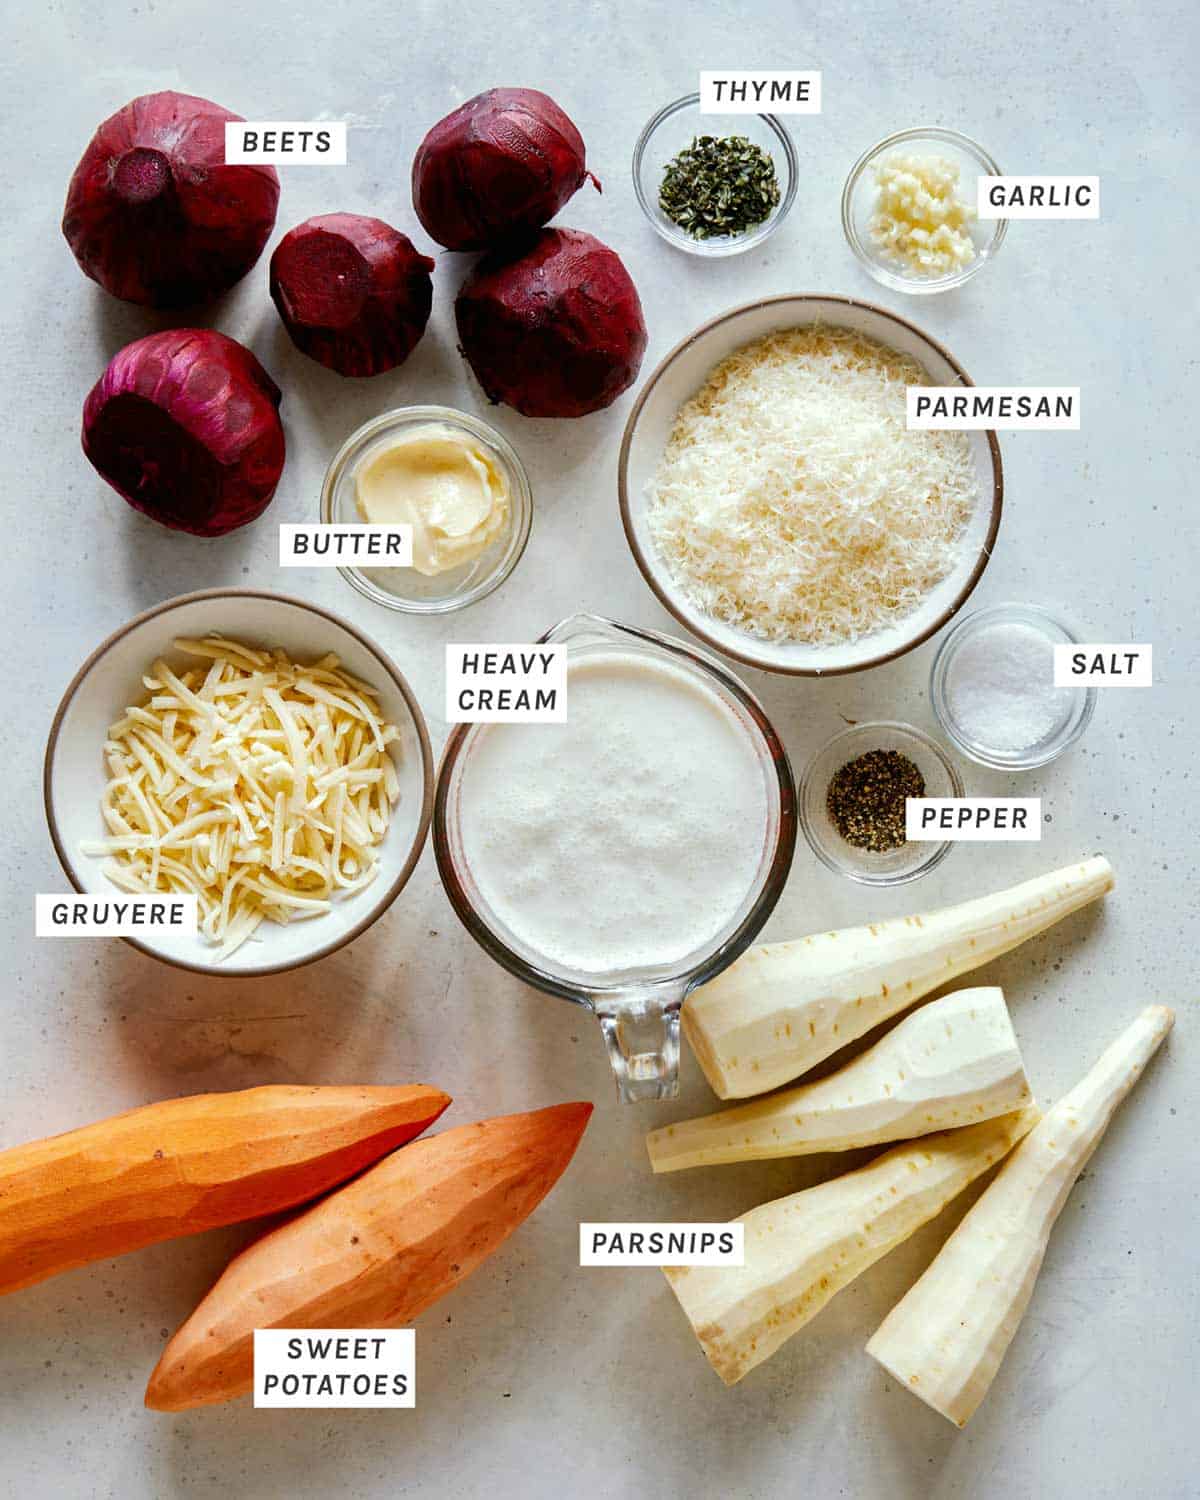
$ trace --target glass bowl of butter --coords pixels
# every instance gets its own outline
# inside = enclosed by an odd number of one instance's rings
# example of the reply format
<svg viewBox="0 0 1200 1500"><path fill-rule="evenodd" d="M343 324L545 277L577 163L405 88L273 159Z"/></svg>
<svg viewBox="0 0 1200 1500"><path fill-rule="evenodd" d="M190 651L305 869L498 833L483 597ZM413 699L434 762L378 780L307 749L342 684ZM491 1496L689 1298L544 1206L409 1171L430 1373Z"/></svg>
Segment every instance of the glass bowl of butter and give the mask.
<svg viewBox="0 0 1200 1500"><path fill-rule="evenodd" d="M461 609L487 596L508 577L524 552L532 522L532 494L526 471L514 449L497 430L468 413L433 405L392 409L355 430L331 460L322 488L320 518L327 525L368 524L411 527L412 566L375 563L364 551L337 569L352 586L379 605L408 613L439 614ZM354 541L339 539L341 554L353 558Z"/></svg>

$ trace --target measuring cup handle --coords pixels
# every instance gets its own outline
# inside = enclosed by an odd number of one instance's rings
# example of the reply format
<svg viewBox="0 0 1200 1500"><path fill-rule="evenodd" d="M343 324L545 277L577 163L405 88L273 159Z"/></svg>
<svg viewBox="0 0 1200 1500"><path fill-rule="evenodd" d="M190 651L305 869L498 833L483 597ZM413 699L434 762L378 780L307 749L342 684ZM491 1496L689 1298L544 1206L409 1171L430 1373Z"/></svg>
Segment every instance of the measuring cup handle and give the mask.
<svg viewBox="0 0 1200 1500"><path fill-rule="evenodd" d="M593 997L592 1003L601 1025L620 1098L624 1102L675 1098L678 1094L678 1072L680 1041L680 1013L685 993L656 991L649 993L625 993Z"/></svg>

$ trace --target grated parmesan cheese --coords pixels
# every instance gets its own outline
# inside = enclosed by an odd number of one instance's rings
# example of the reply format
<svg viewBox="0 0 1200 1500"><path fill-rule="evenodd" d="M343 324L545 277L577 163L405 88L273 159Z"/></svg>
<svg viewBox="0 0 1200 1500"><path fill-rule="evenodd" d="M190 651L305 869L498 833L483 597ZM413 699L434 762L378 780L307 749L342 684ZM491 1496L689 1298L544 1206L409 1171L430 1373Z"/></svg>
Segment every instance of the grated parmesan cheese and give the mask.
<svg viewBox="0 0 1200 1500"><path fill-rule="evenodd" d="M977 484L968 438L962 432L906 430L906 386L930 383L918 362L850 330L811 326L782 331L740 348L713 369L701 390L681 407L647 496L647 525L676 585L693 605L716 619L773 642L793 641L821 646L853 641L908 616L956 564L961 534L975 506Z"/></svg>
<svg viewBox="0 0 1200 1500"><path fill-rule="evenodd" d="M203 663L178 675L160 659L142 679L149 696L110 728L104 749L109 775L101 805L109 837L84 843L84 854L110 857L104 871L113 884L132 892L167 891L198 896L200 930L226 959L266 920L282 924L329 912L335 890L348 894L368 884L378 872L376 849L386 833L400 786L388 745L398 740L398 731L381 717L376 690L344 672L333 654L301 667L280 651L259 650L215 636L175 642L176 650Z"/></svg>

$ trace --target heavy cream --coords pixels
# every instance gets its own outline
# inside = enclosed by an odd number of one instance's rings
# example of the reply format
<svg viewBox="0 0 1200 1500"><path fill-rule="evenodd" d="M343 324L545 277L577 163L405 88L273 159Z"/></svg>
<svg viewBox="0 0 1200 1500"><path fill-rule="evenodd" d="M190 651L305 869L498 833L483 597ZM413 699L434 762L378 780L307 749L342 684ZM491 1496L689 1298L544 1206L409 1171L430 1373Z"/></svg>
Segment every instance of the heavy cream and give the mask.
<svg viewBox="0 0 1200 1500"><path fill-rule="evenodd" d="M727 931L758 878L768 833L768 778L749 733L717 695L691 674L663 660L617 651L599 651L574 657L568 671L568 721L565 725L497 724L479 729L461 773L460 823L464 857L482 899L504 926L546 966L555 971L602 975L678 961L713 944Z"/></svg>

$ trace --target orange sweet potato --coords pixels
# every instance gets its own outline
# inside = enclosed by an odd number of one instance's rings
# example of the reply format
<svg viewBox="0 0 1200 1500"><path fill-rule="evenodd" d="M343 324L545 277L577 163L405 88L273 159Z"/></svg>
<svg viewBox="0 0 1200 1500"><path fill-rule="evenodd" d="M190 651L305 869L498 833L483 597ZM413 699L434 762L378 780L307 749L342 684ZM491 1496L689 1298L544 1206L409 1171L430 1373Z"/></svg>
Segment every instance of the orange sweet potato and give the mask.
<svg viewBox="0 0 1200 1500"><path fill-rule="evenodd" d="M404 1326L474 1271L542 1201L570 1161L592 1111L589 1103L571 1103L530 1113L495 1118L445 1131L390 1156L352 1182L257 1241L237 1256L169 1343L148 1383L146 1405L161 1410L177 1410L225 1401L251 1390L253 1382L253 1329Z"/></svg>
<svg viewBox="0 0 1200 1500"><path fill-rule="evenodd" d="M238 1092L198 1095L151 1104L60 1135L0 1152L0 1295L72 1268L172 1238L270 1213L310 1200L421 1133L450 1104L449 1096L431 1087L266 1086Z"/></svg>

